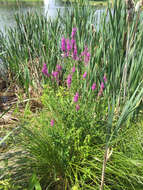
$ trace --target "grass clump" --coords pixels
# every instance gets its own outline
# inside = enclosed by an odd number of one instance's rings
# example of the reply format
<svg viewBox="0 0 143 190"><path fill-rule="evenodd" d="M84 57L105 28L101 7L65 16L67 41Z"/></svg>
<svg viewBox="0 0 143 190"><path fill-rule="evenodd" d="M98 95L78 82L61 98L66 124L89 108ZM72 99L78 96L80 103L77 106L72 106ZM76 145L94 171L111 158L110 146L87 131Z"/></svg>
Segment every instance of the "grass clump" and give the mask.
<svg viewBox="0 0 143 190"><path fill-rule="evenodd" d="M77 111L73 102L73 96L67 92L65 88L60 88L56 91L52 88L45 87L44 93L42 97L42 101L44 105L44 108L42 112L28 120L27 119L22 122L24 124L18 137L17 138L17 147L25 151L17 157L14 157L17 159L15 171L19 173L18 171L24 171L19 176L15 182L17 184L21 178L28 182L33 173L37 176L37 179L43 189L75 189L73 188L82 189L99 189L101 180L101 176L103 157L106 145L108 127L108 110L106 101L106 98L102 98L99 102L95 102L94 105L90 102L80 103L80 109ZM141 122L136 123L131 120L129 120L121 125L117 137L110 142L110 146L108 154L108 161L106 166L105 179L105 189L141 189L143 180L142 177L142 151L141 134L143 126ZM118 120L116 117L116 113L114 113L114 124L112 130L113 132ZM96 110L100 110L101 111L96 114ZM121 118L119 114L119 119Z"/></svg>

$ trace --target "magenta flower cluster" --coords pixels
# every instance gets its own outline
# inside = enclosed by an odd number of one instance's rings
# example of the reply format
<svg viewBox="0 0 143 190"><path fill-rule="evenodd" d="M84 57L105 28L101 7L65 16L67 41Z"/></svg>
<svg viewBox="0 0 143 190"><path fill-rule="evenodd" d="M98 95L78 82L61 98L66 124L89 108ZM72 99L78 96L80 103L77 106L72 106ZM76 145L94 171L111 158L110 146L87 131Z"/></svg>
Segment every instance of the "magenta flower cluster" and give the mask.
<svg viewBox="0 0 143 190"><path fill-rule="evenodd" d="M72 75L70 73L67 78L67 87L70 88L71 86L72 79Z"/></svg>
<svg viewBox="0 0 143 190"><path fill-rule="evenodd" d="M78 102L79 95L77 91L74 97L74 100L73 100L75 103Z"/></svg>
<svg viewBox="0 0 143 190"><path fill-rule="evenodd" d="M73 66L72 71L73 74L75 71L75 66Z"/></svg>
<svg viewBox="0 0 143 190"><path fill-rule="evenodd" d="M60 73L62 70L62 66L58 64L56 67L56 69L54 72L53 70L51 74L48 73L48 70L47 65L48 64L44 63L42 68L42 72L46 77L50 77L50 76L58 82L59 82L59 77Z"/></svg>
<svg viewBox="0 0 143 190"><path fill-rule="evenodd" d="M46 63L43 64L42 73L47 76L49 75Z"/></svg>
<svg viewBox="0 0 143 190"><path fill-rule="evenodd" d="M84 51L78 57L78 54L76 42L75 38L77 30L78 29L74 28L73 27L71 35L71 39L67 38L67 39L63 37L61 40L61 50L63 53L63 57L67 57L69 56L73 58L73 59L77 61L80 60L80 61L84 61L86 67L89 62L91 56L88 50L87 46L85 46ZM56 69L50 74L49 75L47 65L45 62L43 65L42 72L45 76L49 77L50 76L58 82L61 75L60 74L62 71L63 67L61 64L57 64L56 67ZM76 70L76 64L79 62L75 62L71 69L71 73L69 74L68 75L66 81L67 88L71 88L72 78ZM105 84L107 83L107 78L105 74L104 73L103 80L100 85L100 89L98 93L98 97L100 97L102 95L105 88ZM73 98L73 102L75 103L75 108L77 112L80 108L79 103L78 105L79 98L79 94L80 93L76 92ZM92 91L95 91L96 88L96 84L97 83L93 82L91 87L90 87ZM86 71L82 74L82 78L84 79L88 78L87 77L88 72ZM50 123L52 127L53 125L54 127L54 119L52 119Z"/></svg>
<svg viewBox="0 0 143 190"><path fill-rule="evenodd" d="M75 28L72 29L71 39L66 39L63 37L61 41L61 49L64 54L62 55L65 57L67 57L71 55L74 60L77 60L77 48L75 38L76 33L77 29Z"/></svg>
<svg viewBox="0 0 143 190"><path fill-rule="evenodd" d="M107 81L106 75L105 74L103 78L104 82L101 82L100 89L98 93L98 97L100 97L103 93L103 91L105 87L104 83L108 82Z"/></svg>
<svg viewBox="0 0 143 190"><path fill-rule="evenodd" d="M50 123L53 128L54 125L54 119L52 119Z"/></svg>
<svg viewBox="0 0 143 190"><path fill-rule="evenodd" d="M77 91L76 93L73 100L74 103L77 103L79 98L79 93ZM76 104L76 110L77 112L80 108L79 104Z"/></svg>
<svg viewBox="0 0 143 190"><path fill-rule="evenodd" d="M74 39L75 37L76 31L77 33L77 28L73 28L72 31L71 38Z"/></svg>
<svg viewBox="0 0 143 190"><path fill-rule="evenodd" d="M81 57L84 57L84 60L86 67L87 65L90 60L91 55L90 54L88 51L88 49L86 45L85 48L83 52L81 53Z"/></svg>
<svg viewBox="0 0 143 190"><path fill-rule="evenodd" d="M96 83L93 83L92 88L91 86L92 90L93 92L96 88Z"/></svg>

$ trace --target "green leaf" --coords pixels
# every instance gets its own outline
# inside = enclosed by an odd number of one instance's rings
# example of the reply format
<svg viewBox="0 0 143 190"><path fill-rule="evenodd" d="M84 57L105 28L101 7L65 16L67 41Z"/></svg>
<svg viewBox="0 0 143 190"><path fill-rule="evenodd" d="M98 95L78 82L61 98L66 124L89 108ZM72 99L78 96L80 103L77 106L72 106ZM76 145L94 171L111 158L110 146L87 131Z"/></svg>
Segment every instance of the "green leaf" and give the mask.
<svg viewBox="0 0 143 190"><path fill-rule="evenodd" d="M42 190L42 189L39 182L35 173L34 172L31 178L29 183L29 187L28 190L34 190L35 187L35 190Z"/></svg>

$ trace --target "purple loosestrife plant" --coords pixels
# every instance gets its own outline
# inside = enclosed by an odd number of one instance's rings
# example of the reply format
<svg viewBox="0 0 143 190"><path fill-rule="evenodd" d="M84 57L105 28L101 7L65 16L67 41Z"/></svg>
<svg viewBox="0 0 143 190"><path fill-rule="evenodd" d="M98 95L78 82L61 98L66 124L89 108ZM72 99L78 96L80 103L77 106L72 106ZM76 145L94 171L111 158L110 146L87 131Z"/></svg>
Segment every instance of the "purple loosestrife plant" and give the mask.
<svg viewBox="0 0 143 190"><path fill-rule="evenodd" d="M72 75L70 73L67 78L67 87L70 88L71 86L72 79Z"/></svg>
<svg viewBox="0 0 143 190"><path fill-rule="evenodd" d="M73 49L75 45L75 40L73 39L71 39L71 49Z"/></svg>
<svg viewBox="0 0 143 190"><path fill-rule="evenodd" d="M71 38L74 39L75 37L76 31L77 33L77 28L73 28L72 31Z"/></svg>
<svg viewBox="0 0 143 190"><path fill-rule="evenodd" d="M62 69L62 66L61 65L57 65L56 68L59 73Z"/></svg>
<svg viewBox="0 0 143 190"><path fill-rule="evenodd" d="M74 97L74 100L73 100L75 103L78 102L79 95L77 91Z"/></svg>
<svg viewBox="0 0 143 190"><path fill-rule="evenodd" d="M44 63L43 65L42 72L45 76L49 76L48 69L47 70L47 65Z"/></svg>
<svg viewBox="0 0 143 190"><path fill-rule="evenodd" d="M66 39L63 37L61 41L61 49L64 53L66 50Z"/></svg>
<svg viewBox="0 0 143 190"><path fill-rule="evenodd" d="M92 87L92 91L94 91L96 88L96 83L93 83Z"/></svg>
<svg viewBox="0 0 143 190"><path fill-rule="evenodd" d="M101 82L101 89L105 89L103 88L105 87L103 82Z"/></svg>
<svg viewBox="0 0 143 190"><path fill-rule="evenodd" d="M76 60L77 58L77 47L75 43L73 51L73 59Z"/></svg>
<svg viewBox="0 0 143 190"><path fill-rule="evenodd" d="M50 123L53 128L54 125L54 120L52 118Z"/></svg>
<svg viewBox="0 0 143 190"><path fill-rule="evenodd" d="M107 82L107 78L105 74L104 75L103 79L105 83Z"/></svg>
<svg viewBox="0 0 143 190"><path fill-rule="evenodd" d="M58 77L59 73L58 71L53 71L52 74L53 78L55 78L58 83L59 81Z"/></svg>
<svg viewBox="0 0 143 190"><path fill-rule="evenodd" d="M81 57L85 57L84 58L85 65L87 65L87 64L90 60L90 56L91 56L89 52L88 53L88 49L86 45L85 48L83 52L81 53Z"/></svg>
<svg viewBox="0 0 143 190"><path fill-rule="evenodd" d="M73 74L75 71L75 66L73 66L72 71Z"/></svg>
<svg viewBox="0 0 143 190"><path fill-rule="evenodd" d="M71 49L71 43L69 39L66 40L67 49L68 53Z"/></svg>
<svg viewBox="0 0 143 190"><path fill-rule="evenodd" d="M52 74L53 77L56 78L57 78L59 73L57 72L59 71L53 71Z"/></svg>
<svg viewBox="0 0 143 190"><path fill-rule="evenodd" d="M86 78L87 74L87 73L86 71L83 75L83 78Z"/></svg>
<svg viewBox="0 0 143 190"><path fill-rule="evenodd" d="M79 104L76 104L76 110L77 112L80 108Z"/></svg>
<svg viewBox="0 0 143 190"><path fill-rule="evenodd" d="M90 53L88 51L87 54L85 56L84 61L86 65L90 60Z"/></svg>
<svg viewBox="0 0 143 190"><path fill-rule="evenodd" d="M99 97L102 95L103 91L103 89L101 87L100 90L98 94L98 98Z"/></svg>
<svg viewBox="0 0 143 190"><path fill-rule="evenodd" d="M103 91L105 87L103 82L101 82L100 89L99 94L98 92L98 97L102 95L103 93Z"/></svg>

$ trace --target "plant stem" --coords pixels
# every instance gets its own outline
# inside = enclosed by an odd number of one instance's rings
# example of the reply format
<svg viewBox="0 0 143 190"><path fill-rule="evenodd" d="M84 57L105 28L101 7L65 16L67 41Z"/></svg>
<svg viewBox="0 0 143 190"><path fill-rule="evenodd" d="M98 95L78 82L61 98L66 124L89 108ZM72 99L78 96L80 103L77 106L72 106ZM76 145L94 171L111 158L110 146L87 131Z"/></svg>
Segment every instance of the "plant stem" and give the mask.
<svg viewBox="0 0 143 190"><path fill-rule="evenodd" d="M105 151L103 162L102 170L101 181L100 190L103 190L104 188L104 183L105 171L107 162L108 158L107 160L109 148L107 144Z"/></svg>

